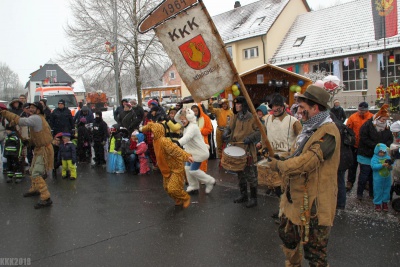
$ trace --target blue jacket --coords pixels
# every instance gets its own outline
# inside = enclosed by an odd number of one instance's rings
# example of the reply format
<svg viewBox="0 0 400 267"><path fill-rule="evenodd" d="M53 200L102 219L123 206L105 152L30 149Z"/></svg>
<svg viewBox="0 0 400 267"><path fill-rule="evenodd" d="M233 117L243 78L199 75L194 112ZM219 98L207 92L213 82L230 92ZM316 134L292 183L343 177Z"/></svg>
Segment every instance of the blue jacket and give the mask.
<svg viewBox="0 0 400 267"><path fill-rule="evenodd" d="M387 146L386 145L382 143L378 143L375 148L374 150L374 154L371 160L371 167L373 171L373 174L374 178L387 178L391 176L391 170L386 167L383 167L383 163L384 164L386 160L391 159L389 155L388 154L389 150ZM387 153L382 157L378 155L379 151L384 151Z"/></svg>
<svg viewBox="0 0 400 267"><path fill-rule="evenodd" d="M65 143L67 144L61 143L59 147L58 158L58 162L61 162L61 160L72 160L72 163L76 163L76 148L74 144L70 141L71 142Z"/></svg>

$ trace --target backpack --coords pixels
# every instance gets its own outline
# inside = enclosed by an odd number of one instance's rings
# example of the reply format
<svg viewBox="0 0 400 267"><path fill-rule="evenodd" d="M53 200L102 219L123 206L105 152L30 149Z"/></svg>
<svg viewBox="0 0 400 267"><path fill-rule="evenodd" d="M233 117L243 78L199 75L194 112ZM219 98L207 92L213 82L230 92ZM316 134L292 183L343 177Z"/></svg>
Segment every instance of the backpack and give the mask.
<svg viewBox="0 0 400 267"><path fill-rule="evenodd" d="M334 121L340 133L341 138L340 153L340 161L338 170L343 171L348 169L353 165L354 161L353 156L353 152L352 150L355 144L356 140L355 134L353 130L347 126L340 122L339 122Z"/></svg>

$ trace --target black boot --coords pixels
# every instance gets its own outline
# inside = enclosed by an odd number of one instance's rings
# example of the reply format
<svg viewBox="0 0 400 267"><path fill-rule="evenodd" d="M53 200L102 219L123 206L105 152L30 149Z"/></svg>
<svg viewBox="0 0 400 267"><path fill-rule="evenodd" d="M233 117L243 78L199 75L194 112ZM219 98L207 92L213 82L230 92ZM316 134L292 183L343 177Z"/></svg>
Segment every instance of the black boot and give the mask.
<svg viewBox="0 0 400 267"><path fill-rule="evenodd" d="M35 209L38 209L50 206L52 205L52 201L49 197L47 200L41 200L36 204L34 206Z"/></svg>
<svg viewBox="0 0 400 267"><path fill-rule="evenodd" d="M251 208L257 206L257 187L250 187L250 199L247 204L246 206L247 208Z"/></svg>
<svg viewBox="0 0 400 267"><path fill-rule="evenodd" d="M239 184L240 194L240 196L234 199L234 203L240 203L247 202L248 200L247 187L247 183L242 183L244 184Z"/></svg>

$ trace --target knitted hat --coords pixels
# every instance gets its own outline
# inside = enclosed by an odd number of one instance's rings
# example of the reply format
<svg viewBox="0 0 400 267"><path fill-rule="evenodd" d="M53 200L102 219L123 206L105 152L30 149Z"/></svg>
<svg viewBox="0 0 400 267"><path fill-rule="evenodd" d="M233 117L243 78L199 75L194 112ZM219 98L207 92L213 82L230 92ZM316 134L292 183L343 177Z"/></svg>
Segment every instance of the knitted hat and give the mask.
<svg viewBox="0 0 400 267"><path fill-rule="evenodd" d="M358 107L358 110L363 111L367 111L369 110L368 106L369 107L367 102L361 102Z"/></svg>
<svg viewBox="0 0 400 267"><path fill-rule="evenodd" d="M267 106L263 104L261 104L257 109L256 111L260 110L263 114L264 115L266 115L268 111Z"/></svg>
<svg viewBox="0 0 400 267"><path fill-rule="evenodd" d="M145 137L143 133L138 133L137 135L136 133L137 140L138 138L138 143L143 142L145 139Z"/></svg>
<svg viewBox="0 0 400 267"><path fill-rule="evenodd" d="M64 137L71 138L71 134L67 132L63 133L62 134L63 139Z"/></svg>
<svg viewBox="0 0 400 267"><path fill-rule="evenodd" d="M102 112L100 111L96 111L95 115L97 116L95 117L99 116L97 117L102 118Z"/></svg>
<svg viewBox="0 0 400 267"><path fill-rule="evenodd" d="M400 132L400 121L395 121L397 122L392 123L390 127L391 132Z"/></svg>
<svg viewBox="0 0 400 267"><path fill-rule="evenodd" d="M388 111L389 106L388 104L384 104L380 109L374 116L374 119L378 119L384 117L390 117L390 115Z"/></svg>
<svg viewBox="0 0 400 267"><path fill-rule="evenodd" d="M62 104L65 105L65 100L61 99L58 101L58 104Z"/></svg>
<svg viewBox="0 0 400 267"><path fill-rule="evenodd" d="M55 138L61 138L63 134L64 133L59 132L61 133L57 133L54 137Z"/></svg>
<svg viewBox="0 0 400 267"><path fill-rule="evenodd" d="M341 102L337 99L336 98L333 102L335 105L335 103L339 103Z"/></svg>

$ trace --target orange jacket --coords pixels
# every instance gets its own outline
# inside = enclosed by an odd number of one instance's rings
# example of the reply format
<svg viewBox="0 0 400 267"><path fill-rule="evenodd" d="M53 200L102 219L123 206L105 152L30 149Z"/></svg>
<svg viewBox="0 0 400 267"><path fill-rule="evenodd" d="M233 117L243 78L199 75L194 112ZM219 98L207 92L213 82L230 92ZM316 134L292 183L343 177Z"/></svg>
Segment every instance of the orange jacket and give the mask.
<svg viewBox="0 0 400 267"><path fill-rule="evenodd" d="M369 111L363 115L363 117L360 116L359 112L357 112L351 115L348 119L346 125L353 130L356 136L356 142L354 146L357 148L358 148L359 140L359 134L361 126L374 115Z"/></svg>

